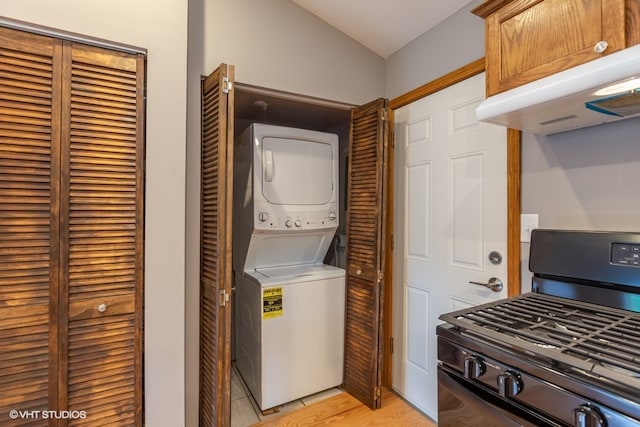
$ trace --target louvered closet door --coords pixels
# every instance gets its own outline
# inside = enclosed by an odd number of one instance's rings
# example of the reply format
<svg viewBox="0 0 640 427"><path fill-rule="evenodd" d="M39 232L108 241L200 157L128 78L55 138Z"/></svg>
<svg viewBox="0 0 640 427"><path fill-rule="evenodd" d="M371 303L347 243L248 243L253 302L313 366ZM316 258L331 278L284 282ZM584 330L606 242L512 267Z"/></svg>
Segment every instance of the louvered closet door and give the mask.
<svg viewBox="0 0 640 427"><path fill-rule="evenodd" d="M200 310L200 426L229 426L231 421L230 408L230 338L231 302L225 300L225 295L229 296L231 291L231 249L233 150L233 91L229 89L233 80L233 67L223 64L202 82L201 199L201 233Z"/></svg>
<svg viewBox="0 0 640 427"><path fill-rule="evenodd" d="M61 43L49 38L27 34L0 27L0 425L47 425L46 420L22 419L10 421L9 410L44 410L55 407L56 357L53 351L57 344L57 314L55 306L58 279L56 264L58 255L57 198L59 139L55 131L59 123L59 80ZM49 393L50 376L54 385Z"/></svg>
<svg viewBox="0 0 640 427"><path fill-rule="evenodd" d="M344 386L346 390L371 408L380 407L381 364L383 359L382 342L382 307L383 292L382 273L384 254L383 240L385 219L384 202L385 192L384 179L386 175L387 123L383 115L387 107L387 100L381 99L352 110L351 136L349 158L347 225L347 265Z"/></svg>
<svg viewBox="0 0 640 427"><path fill-rule="evenodd" d="M61 313L62 328L60 378L60 406L69 410L86 411L86 418L70 421L68 425L142 425L142 299L143 257L143 90L144 56L119 53L65 41L63 82L62 145L62 182L61 215L63 224L61 238L61 306L68 306L68 312Z"/></svg>

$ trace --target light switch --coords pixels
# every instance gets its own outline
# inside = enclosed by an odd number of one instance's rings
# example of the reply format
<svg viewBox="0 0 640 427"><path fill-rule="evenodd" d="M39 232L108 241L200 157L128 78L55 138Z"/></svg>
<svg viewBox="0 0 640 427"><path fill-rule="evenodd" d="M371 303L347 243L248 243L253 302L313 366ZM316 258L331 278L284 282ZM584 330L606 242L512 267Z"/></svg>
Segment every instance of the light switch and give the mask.
<svg viewBox="0 0 640 427"><path fill-rule="evenodd" d="M538 224L539 216L538 214L521 214L521 237L519 241L527 243L531 241L531 234L532 230L538 228Z"/></svg>

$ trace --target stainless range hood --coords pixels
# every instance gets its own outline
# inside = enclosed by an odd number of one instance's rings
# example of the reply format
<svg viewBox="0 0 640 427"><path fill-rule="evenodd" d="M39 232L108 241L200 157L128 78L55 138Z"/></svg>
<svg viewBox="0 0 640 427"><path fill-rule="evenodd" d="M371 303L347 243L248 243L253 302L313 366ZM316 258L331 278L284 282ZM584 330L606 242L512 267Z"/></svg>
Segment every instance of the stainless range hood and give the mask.
<svg viewBox="0 0 640 427"><path fill-rule="evenodd" d="M634 86L617 92L615 90L603 91L613 85L640 78L640 44L564 71L490 97L475 110L478 120L545 135L586 127L633 117L640 116L640 83L636 82Z"/></svg>

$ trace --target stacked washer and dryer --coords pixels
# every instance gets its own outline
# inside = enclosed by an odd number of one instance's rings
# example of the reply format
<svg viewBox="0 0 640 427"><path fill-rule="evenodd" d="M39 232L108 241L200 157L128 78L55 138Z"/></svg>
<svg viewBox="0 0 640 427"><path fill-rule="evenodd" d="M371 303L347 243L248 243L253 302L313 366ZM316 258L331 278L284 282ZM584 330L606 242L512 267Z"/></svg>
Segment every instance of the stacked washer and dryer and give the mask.
<svg viewBox="0 0 640 427"><path fill-rule="evenodd" d="M321 132L261 124L253 124L236 140L234 170L234 248L233 263L235 286L235 352L237 368L260 408L264 410L341 384L343 376L345 270L322 263L338 226L339 149L337 135Z"/></svg>

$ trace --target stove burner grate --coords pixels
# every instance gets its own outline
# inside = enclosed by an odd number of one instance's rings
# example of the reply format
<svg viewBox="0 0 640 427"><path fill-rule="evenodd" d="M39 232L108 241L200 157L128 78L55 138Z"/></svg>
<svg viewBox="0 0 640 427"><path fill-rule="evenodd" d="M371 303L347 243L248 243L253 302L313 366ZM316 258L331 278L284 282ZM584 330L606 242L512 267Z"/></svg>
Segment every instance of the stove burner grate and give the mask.
<svg viewBox="0 0 640 427"><path fill-rule="evenodd" d="M594 374L618 381L640 378L640 314L593 304L536 293L530 293L508 299L466 309L443 315L440 319L452 324L460 329L504 344L510 347L522 347L529 351Z"/></svg>

